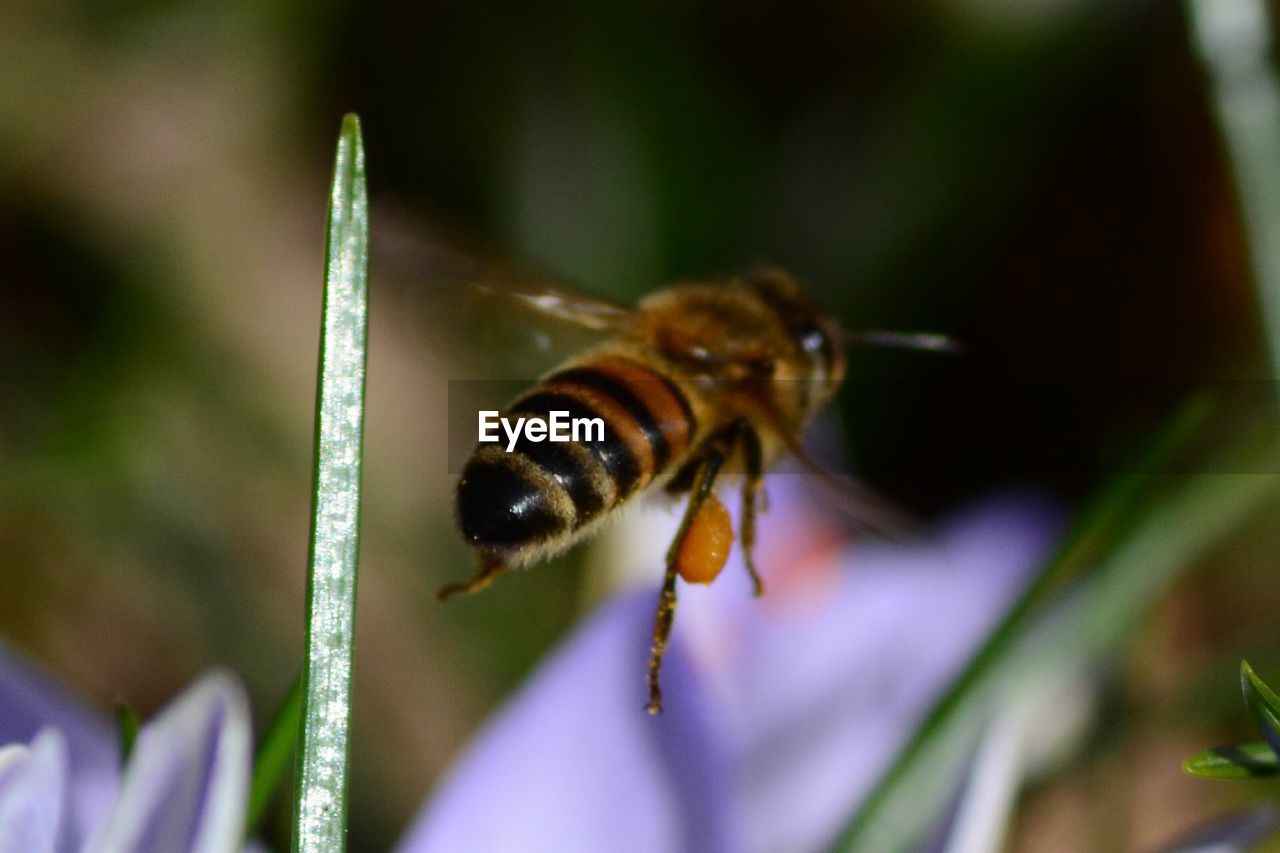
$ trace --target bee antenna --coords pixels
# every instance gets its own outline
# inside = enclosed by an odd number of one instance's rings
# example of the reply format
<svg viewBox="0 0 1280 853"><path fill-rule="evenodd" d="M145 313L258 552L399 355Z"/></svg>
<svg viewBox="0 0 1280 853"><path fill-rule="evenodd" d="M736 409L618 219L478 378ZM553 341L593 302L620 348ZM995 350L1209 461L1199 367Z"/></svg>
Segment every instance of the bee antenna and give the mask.
<svg viewBox="0 0 1280 853"><path fill-rule="evenodd" d="M845 344L877 346L949 354L956 354L964 349L956 340L946 335L936 333L910 332L871 329L847 332L844 337Z"/></svg>

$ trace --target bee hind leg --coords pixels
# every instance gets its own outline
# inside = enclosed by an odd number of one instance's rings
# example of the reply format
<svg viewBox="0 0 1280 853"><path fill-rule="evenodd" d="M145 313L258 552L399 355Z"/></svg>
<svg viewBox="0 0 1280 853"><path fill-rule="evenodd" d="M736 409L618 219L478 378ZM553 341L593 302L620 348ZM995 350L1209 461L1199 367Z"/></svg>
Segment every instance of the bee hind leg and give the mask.
<svg viewBox="0 0 1280 853"><path fill-rule="evenodd" d="M679 527L666 556L666 567L656 612L648 674L649 698L647 709L650 714L662 713L662 702L660 676L661 665L667 649L677 603L676 584L677 574L677 558L693 520L711 493L716 478L726 458L726 451L721 446L712 446L698 464L687 506Z"/></svg>
<svg viewBox="0 0 1280 853"><path fill-rule="evenodd" d="M451 583L440 588L436 595L437 600L442 602L457 595L469 595L477 592L489 586L495 578L509 569L509 564L505 561L491 557L483 557L480 564L480 568L474 577L467 581Z"/></svg>
<svg viewBox="0 0 1280 853"><path fill-rule="evenodd" d="M744 564L751 580L755 597L763 595L764 587L754 561L754 551L756 528L756 517L763 479L763 452L759 435L746 420L737 422L737 435L743 454L745 473L742 494L742 504L739 534Z"/></svg>

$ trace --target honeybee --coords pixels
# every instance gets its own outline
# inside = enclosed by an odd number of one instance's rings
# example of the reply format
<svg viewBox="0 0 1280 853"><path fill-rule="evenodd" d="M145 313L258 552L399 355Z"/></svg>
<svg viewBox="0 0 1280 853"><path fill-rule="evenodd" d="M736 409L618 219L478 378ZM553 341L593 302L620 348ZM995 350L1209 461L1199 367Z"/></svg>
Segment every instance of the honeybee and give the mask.
<svg viewBox="0 0 1280 853"><path fill-rule="evenodd" d="M786 451L798 453L805 428L834 395L845 376L845 336L795 279L781 270L766 268L722 281L678 283L656 291L632 307L547 288L518 295L532 309L607 334L601 343L557 366L509 404L503 416L549 420L554 411L604 422L600 440L553 442L522 435L508 446L480 443L464 465L456 495L457 522L480 567L471 580L442 587L439 599L480 591L505 571L540 561L590 537L623 506L654 490L688 498L682 519L669 549L656 610L648 670L649 714L662 711L660 674L677 607L677 578L708 583L723 568L733 537L730 519L713 488L727 474L740 476L738 541L756 596L764 592L752 553L764 471ZM865 339L932 349L945 347L943 338L868 332Z"/></svg>

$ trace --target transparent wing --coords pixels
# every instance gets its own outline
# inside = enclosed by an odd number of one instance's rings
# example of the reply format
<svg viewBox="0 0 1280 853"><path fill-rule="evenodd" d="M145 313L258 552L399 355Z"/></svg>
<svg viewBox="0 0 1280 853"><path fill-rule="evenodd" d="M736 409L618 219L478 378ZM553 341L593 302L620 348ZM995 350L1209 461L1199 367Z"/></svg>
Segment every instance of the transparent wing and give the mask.
<svg viewBox="0 0 1280 853"><path fill-rule="evenodd" d="M375 207L373 222L371 275L377 283L401 297L412 313L429 315L438 329L465 342L501 342L519 348L522 342L534 341L539 352L550 350L549 342L564 337L569 347L582 345L585 337L598 338L624 328L633 319L633 309L619 302L584 293L549 276L503 260L477 242L429 220L401 212L388 203ZM491 334L476 331L477 327L489 327Z"/></svg>
<svg viewBox="0 0 1280 853"><path fill-rule="evenodd" d="M767 407L764 412L773 422L795 462L813 476L828 499L828 506L835 510L855 535L866 538L896 540L902 540L920 527L910 513L879 493L861 483L856 477L839 472L834 466L815 459L790 430L781 412L772 407ZM811 426L810 439L816 434Z"/></svg>
<svg viewBox="0 0 1280 853"><path fill-rule="evenodd" d="M515 281L509 276L478 279L472 286L482 293L499 298L509 298L526 310L595 331L610 332L622 329L629 323L633 315L632 309L614 302L572 291L535 280Z"/></svg>

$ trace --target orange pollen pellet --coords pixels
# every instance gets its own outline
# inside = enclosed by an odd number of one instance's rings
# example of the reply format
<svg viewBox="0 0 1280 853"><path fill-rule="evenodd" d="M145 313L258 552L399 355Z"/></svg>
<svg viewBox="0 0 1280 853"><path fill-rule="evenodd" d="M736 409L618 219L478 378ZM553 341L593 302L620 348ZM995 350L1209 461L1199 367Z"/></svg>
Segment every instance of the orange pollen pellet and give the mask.
<svg viewBox="0 0 1280 853"><path fill-rule="evenodd" d="M676 557L676 569L685 582L706 584L714 580L726 564L733 541L732 523L728 510L714 494L710 494L692 520Z"/></svg>

